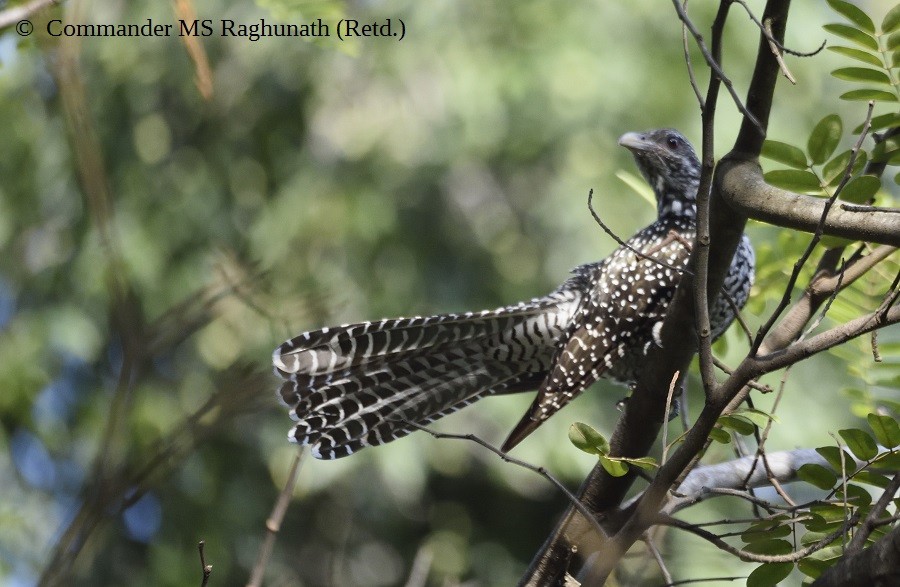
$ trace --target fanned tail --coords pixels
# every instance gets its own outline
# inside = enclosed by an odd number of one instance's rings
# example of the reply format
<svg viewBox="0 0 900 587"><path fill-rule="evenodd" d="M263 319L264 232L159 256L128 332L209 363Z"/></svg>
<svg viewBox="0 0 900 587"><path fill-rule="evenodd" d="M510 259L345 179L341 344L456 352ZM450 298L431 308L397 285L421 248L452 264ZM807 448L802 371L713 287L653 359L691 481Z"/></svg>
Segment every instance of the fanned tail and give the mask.
<svg viewBox="0 0 900 587"><path fill-rule="evenodd" d="M346 456L363 447L383 444L416 430L410 423L423 425L459 409L484 396L536 389L547 374L559 339L580 303L581 289L573 285L582 278L578 274L553 294L524 303L484 312L394 319L340 326L301 334L277 348L272 356L276 372L286 379L280 390L281 399L291 408L291 415L298 421L288 436L297 443L310 445L315 458L332 459Z"/></svg>

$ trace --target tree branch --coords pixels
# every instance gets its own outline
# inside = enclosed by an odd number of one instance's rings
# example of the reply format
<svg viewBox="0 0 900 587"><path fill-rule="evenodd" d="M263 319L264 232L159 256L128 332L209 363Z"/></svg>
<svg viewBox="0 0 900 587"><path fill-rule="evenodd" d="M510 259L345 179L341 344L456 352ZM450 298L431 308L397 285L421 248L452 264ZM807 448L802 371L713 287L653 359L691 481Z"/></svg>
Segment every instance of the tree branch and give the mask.
<svg viewBox="0 0 900 587"><path fill-rule="evenodd" d="M812 583L812 587L841 587L847 585L870 585L874 587L887 587L900 584L900 525L890 531L872 546L858 553L844 556Z"/></svg>
<svg viewBox="0 0 900 587"><path fill-rule="evenodd" d="M748 217L778 226L813 233L818 226L828 202L824 199L795 193L768 185L764 181L762 171L755 154L733 152L720 161L717 174L718 188L726 202L737 212ZM836 205L829 210L822 227L822 234L866 242L900 246L900 218L897 214L876 209L858 210L854 209L848 210Z"/></svg>
<svg viewBox="0 0 900 587"><path fill-rule="evenodd" d="M667 525L690 532L706 540L720 549L737 557L741 560L750 562L767 563L795 562L827 546L838 538L857 522L858 516L854 514L842 527L812 544L798 551L781 555L763 555L742 550L732 546L715 534L690 523L675 518L667 517L661 519L659 523Z"/></svg>

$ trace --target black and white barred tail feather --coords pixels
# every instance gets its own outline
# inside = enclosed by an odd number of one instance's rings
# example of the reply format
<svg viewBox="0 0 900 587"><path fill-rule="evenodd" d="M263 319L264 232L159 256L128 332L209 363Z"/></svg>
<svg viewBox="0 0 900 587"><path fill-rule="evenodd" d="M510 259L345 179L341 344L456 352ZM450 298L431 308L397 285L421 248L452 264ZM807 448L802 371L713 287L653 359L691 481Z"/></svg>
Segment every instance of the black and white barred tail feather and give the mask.
<svg viewBox="0 0 900 587"><path fill-rule="evenodd" d="M292 408L290 413L298 422L288 436L297 443L310 445L315 457L329 459L348 455L362 447L383 444L415 430L409 423L424 424L457 410L486 395L516 392L535 389L547 374L558 340L579 306L588 274L595 265L580 267L569 281L549 295L516 305L483 312L394 319L348 325L305 333L281 345L272 356L277 373L286 379L280 390L281 399Z"/></svg>

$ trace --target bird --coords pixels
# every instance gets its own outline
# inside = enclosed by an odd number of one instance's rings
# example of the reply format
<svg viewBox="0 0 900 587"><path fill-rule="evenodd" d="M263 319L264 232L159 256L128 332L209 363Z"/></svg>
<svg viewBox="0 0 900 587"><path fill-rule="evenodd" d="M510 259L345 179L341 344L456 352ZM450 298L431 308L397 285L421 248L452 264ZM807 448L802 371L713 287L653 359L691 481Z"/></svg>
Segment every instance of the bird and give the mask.
<svg viewBox="0 0 900 587"><path fill-rule="evenodd" d="M544 296L491 310L355 323L305 332L283 343L273 351L274 372L284 379L278 394L296 422L288 436L291 441L310 446L314 458L339 459L366 447L385 444L487 396L538 390L533 402L500 448L506 453L602 376L628 386L634 383L652 346L661 346L660 332L666 311L686 267L696 230L696 199L701 168L695 150L683 135L672 128L622 134L617 143L630 151L641 174L654 191L657 207L657 220L633 235L604 259L576 267L568 281ZM747 300L754 277L754 252L748 237L743 234L733 258L721 293L709 308L713 339L723 334Z"/></svg>

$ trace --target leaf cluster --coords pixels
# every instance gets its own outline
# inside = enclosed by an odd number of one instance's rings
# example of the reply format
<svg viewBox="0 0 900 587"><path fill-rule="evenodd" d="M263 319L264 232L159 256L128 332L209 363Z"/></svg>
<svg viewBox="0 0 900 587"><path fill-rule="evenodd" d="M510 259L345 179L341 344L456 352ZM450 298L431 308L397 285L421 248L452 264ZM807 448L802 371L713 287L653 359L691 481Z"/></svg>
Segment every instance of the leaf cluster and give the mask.
<svg viewBox="0 0 900 587"><path fill-rule="evenodd" d="M893 70L900 65L900 5L895 6L885 15L879 29L868 14L858 7L844 0L828 0L828 4L848 22L828 24L823 27L833 34L853 43L856 47L837 45L829 47L830 50L852 60L854 65L837 69L831 72L835 78L863 84L867 87L851 90L841 95L841 99L898 103L898 82ZM897 125L898 119L896 113L885 115L872 126L883 128ZM860 62L867 67L859 66Z"/></svg>
<svg viewBox="0 0 900 587"><path fill-rule="evenodd" d="M761 586L776 585L788 576L795 567L810 579L815 579L842 557L849 531L845 525L850 519L863 520L872 512L872 498L864 485L884 490L890 483L889 475L900 466L900 427L894 417L870 414L868 418L869 431L855 428L840 430L837 446L827 446L816 449L830 466L809 463L802 466L797 473L800 479L828 493L823 499L764 518L751 524L740 535L746 552L764 555L788 555L800 548L817 545L817 549L795 562L771 562L760 565L748 577L748 585ZM892 507L876 516L886 522L877 526L866 538L866 544L872 544L886 534L897 521L890 522L891 516L896 516L900 501L895 500ZM829 535L834 538L821 545Z"/></svg>
<svg viewBox="0 0 900 587"><path fill-rule="evenodd" d="M628 473L630 465L647 470L652 469L658 466L657 461L651 457L630 458L622 457L614 457L610 455L610 445L607 439L599 432L589 425L581 422L571 424L568 435L571 443L585 453L597 456L601 465L612 477L621 477Z"/></svg>

